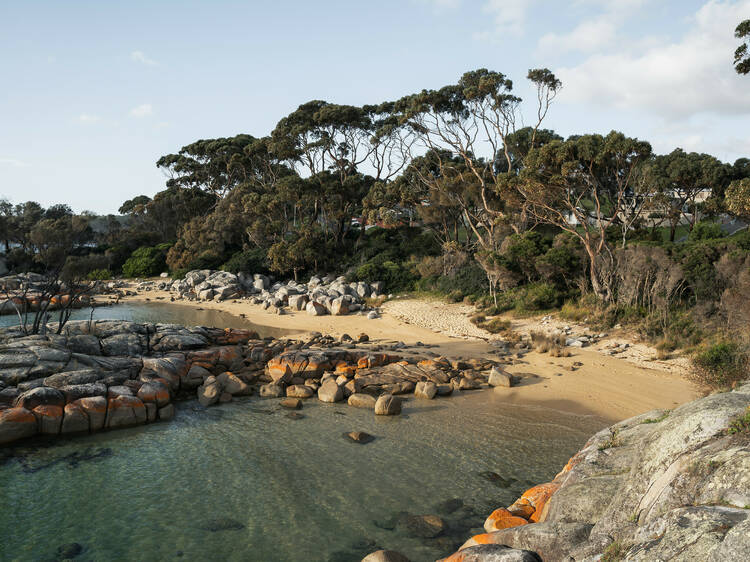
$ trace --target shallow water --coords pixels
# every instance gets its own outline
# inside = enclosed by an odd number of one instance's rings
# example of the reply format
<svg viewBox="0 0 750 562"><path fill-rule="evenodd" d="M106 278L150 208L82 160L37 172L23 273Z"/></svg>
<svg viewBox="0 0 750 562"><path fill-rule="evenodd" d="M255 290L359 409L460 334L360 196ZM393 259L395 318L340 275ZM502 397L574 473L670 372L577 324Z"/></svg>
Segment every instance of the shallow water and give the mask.
<svg viewBox="0 0 750 562"><path fill-rule="evenodd" d="M97 307L93 309L93 320L104 319L123 320L152 323L171 323L189 326L204 326L226 328L237 328L252 329L258 332L261 337L271 336L279 337L295 333L291 330L258 325L227 312L207 309L200 310L193 306L155 302L149 303L131 303ZM87 320L91 317L92 308L73 310L71 320ZM18 325L18 318L14 315L2 315L0 319L0 327ZM50 319L54 323L58 318L53 310Z"/></svg>
<svg viewBox="0 0 750 562"><path fill-rule="evenodd" d="M606 425L601 420L542 408L505 404L497 393L479 391L427 402L408 400L401 417L375 417L370 411L306 400L301 420L290 420L275 400L247 399L205 410L195 402L180 403L174 421L57 442L49 446L24 446L7 451L4 463L0 457L0 560L53 559L58 545L77 542L85 548L77 560L358 560L377 547L400 550L416 562L446 555L471 534L469 527L479 527L493 508L511 503L527 487L551 479L592 433ZM448 538L420 539L407 536L400 528L389 530L388 519L398 512L436 513L436 503L456 497L471 507L444 517L455 526ZM354 430L366 431L377 438L364 446L344 440L342 433ZM505 489L479 475L490 470L513 482Z"/></svg>

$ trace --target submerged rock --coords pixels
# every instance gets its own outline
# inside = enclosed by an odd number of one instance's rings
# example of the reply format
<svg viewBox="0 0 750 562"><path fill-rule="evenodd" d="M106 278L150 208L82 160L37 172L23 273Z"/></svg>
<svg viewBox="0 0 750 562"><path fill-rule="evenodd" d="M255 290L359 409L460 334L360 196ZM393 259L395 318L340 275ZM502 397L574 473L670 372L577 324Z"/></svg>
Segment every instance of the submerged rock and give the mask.
<svg viewBox="0 0 750 562"><path fill-rule="evenodd" d="M59 546L56 551L57 559L64 560L76 558L78 556L83 553L83 546L78 543L70 543Z"/></svg>
<svg viewBox="0 0 750 562"><path fill-rule="evenodd" d="M210 519L202 523L199 527L202 530L212 532L216 532L232 530L241 530L246 527L244 524L234 519L227 517L220 517L218 518Z"/></svg>
<svg viewBox="0 0 750 562"><path fill-rule="evenodd" d="M447 526L446 522L440 517L436 515L407 515L400 518L397 524L397 528L401 530L406 534L421 538L434 538L440 535L446 530Z"/></svg>
<svg viewBox="0 0 750 562"><path fill-rule="evenodd" d="M347 439L353 442L360 444L366 444L371 442L375 440L375 437L365 432L355 431L350 432L342 434Z"/></svg>

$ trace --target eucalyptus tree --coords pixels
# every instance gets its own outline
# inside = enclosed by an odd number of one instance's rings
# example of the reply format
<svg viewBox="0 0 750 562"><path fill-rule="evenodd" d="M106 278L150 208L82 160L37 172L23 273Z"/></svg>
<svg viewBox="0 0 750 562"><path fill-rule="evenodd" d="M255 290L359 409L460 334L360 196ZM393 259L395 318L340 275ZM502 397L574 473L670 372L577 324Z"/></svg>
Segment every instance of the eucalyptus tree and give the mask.
<svg viewBox="0 0 750 562"><path fill-rule="evenodd" d="M182 147L178 153L162 156L155 164L168 176L166 187L195 188L211 193L219 199L223 197L239 184L247 179L253 165L248 160L245 148L256 139L250 135L241 134L233 137L201 140Z"/></svg>
<svg viewBox="0 0 750 562"><path fill-rule="evenodd" d="M293 112L279 121L271 136L271 152L279 159L295 169L305 181L314 186L307 194L314 193L311 218L319 223L327 238L341 244L354 216L361 210L362 201L375 181L389 181L407 164L404 149L408 142L402 127L392 115L390 104L362 107L334 104L319 100L314 100L301 105Z"/></svg>
<svg viewBox="0 0 750 562"><path fill-rule="evenodd" d="M500 72L479 69L465 73L456 84L449 85L437 90L427 90L402 98L395 103L394 109L416 134L418 141L414 146L431 151L442 159L443 154L449 159L439 165L446 168L454 167L453 156L460 158L478 186L481 214L473 213L467 204L463 209L463 217L467 227L477 236L477 241L484 250L494 250L497 243L496 227L503 221L516 231L521 229L512 219L511 209L507 203L514 195L515 173L525 156L520 152L514 155L512 146L509 141L522 125L521 105L522 99L513 93L513 82ZM537 135L553 101L563 85L548 69L529 70L527 77L537 89L536 109L529 131L529 144L534 147ZM505 165L496 165L501 160Z"/></svg>
<svg viewBox="0 0 750 562"><path fill-rule="evenodd" d="M564 141L554 140L538 148L533 148L526 157L520 181L530 214L541 223L553 225L575 236L582 244L588 256L590 282L595 293L606 302L613 298L613 281L610 276L614 268L614 256L606 235L608 228L618 223L626 205L640 166L650 158L652 151L649 143L613 131L605 137L597 134L574 137Z"/></svg>
<svg viewBox="0 0 750 562"><path fill-rule="evenodd" d="M738 74L746 74L750 73L750 19L741 22L737 27L735 31L735 37L742 40L742 42L735 51L734 56L734 61L735 69Z"/></svg>
<svg viewBox="0 0 750 562"><path fill-rule="evenodd" d="M679 147L669 154L656 156L647 168L651 183L656 190L655 199L660 210L669 221L670 229L670 241L674 241L677 227L684 219L691 231L700 216L700 203L714 191L723 193L724 188L731 178L731 168L709 154L687 153Z"/></svg>

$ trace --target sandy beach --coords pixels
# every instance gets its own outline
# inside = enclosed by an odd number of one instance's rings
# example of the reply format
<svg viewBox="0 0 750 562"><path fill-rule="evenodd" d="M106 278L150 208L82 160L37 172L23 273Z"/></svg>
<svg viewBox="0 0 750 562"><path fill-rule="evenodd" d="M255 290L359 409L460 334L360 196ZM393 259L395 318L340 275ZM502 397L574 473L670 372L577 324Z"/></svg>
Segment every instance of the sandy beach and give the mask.
<svg viewBox="0 0 750 562"><path fill-rule="evenodd" d="M608 340L590 348L570 349L572 356L556 358L532 350L506 368L510 373L526 375L519 386L502 390L506 403L531 404L583 415L595 415L607 421L621 420L656 408L670 409L700 396L700 390L682 377L679 361L654 363L643 362L641 355L629 361L628 356L609 356L601 352ZM371 320L361 315L309 317L304 311L277 315L243 300L197 302L179 301L170 304L225 311L244 318L255 324L306 332L315 331L336 336L348 334L354 337L364 332L373 340L404 343L410 345L420 342L431 345L430 351L451 358L494 357L497 349L491 344L495 337L471 324L466 316L472 307L439 301L398 298L385 302L381 318ZM170 292L154 290L122 298L120 302L169 302ZM623 341L623 337L612 337L613 341ZM521 328L530 326L527 319Z"/></svg>

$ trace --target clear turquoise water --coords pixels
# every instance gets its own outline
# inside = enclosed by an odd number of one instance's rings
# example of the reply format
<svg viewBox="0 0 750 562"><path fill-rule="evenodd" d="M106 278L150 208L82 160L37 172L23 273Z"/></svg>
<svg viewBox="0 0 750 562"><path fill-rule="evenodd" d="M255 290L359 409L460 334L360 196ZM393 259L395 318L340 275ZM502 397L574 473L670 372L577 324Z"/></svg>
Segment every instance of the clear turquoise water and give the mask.
<svg viewBox="0 0 750 562"><path fill-rule="evenodd" d="M528 486L551 479L591 434L606 424L597 418L571 415L543 408L511 405L489 390L427 402L409 400L401 417L377 418L369 411L307 400L300 420L291 420L275 401L250 398L205 410L194 402L180 403L174 421L57 442L49 447L28 446L7 450L0 464L0 560L53 560L58 545L77 542L85 548L77 560L286 560L333 561L356 560L377 547L400 550L416 562L443 556L469 535L468 526L480 527L492 508L508 504ZM415 514L435 513L436 503L458 497L474 510L463 514L462 529L451 538L419 539L383 527L383 521L403 510ZM342 432L363 430L377 437L371 444L359 445L344 440ZM490 470L516 482L503 489L479 475ZM222 518L238 529L215 530ZM84 453L96 458L74 462L72 455Z"/></svg>

